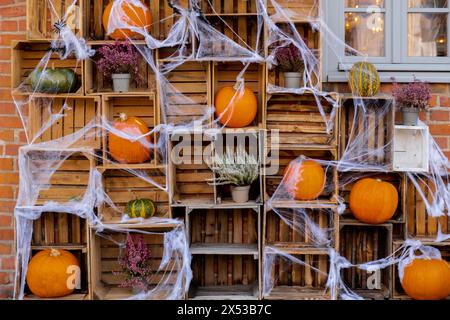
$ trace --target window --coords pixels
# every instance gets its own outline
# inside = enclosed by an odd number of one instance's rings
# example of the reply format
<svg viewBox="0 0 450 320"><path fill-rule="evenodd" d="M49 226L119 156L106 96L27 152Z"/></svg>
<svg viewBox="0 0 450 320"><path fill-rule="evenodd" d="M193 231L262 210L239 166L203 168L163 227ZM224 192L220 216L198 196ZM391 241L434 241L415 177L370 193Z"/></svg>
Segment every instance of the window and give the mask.
<svg viewBox="0 0 450 320"><path fill-rule="evenodd" d="M328 81L336 81L345 80L345 71L349 69L355 61L361 60L361 55L367 55L370 62L376 64L383 81L389 81L393 76L399 81L411 79L413 74L428 81L443 82L450 82L450 31L450 0L325 0L325 16L327 24L339 39L335 40L328 36L323 37L328 44L324 46L327 50L325 63ZM347 46L329 43L340 39Z"/></svg>

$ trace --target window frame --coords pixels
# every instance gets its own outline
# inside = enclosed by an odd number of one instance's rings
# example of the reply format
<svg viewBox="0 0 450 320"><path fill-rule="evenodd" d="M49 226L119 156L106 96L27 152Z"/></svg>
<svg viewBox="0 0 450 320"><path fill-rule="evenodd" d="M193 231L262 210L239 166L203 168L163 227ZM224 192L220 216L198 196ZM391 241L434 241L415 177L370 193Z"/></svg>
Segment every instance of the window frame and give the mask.
<svg viewBox="0 0 450 320"><path fill-rule="evenodd" d="M448 57L407 57L408 46L407 21L408 10L407 12L408 0L385 0L385 37L386 47L385 49L386 57L367 58L367 61L375 64L380 73L381 80L384 82L391 82L393 76L398 81L411 81L415 75L417 78L432 82L450 83L450 39L450 0L447 5L449 5L447 27L449 31L447 34ZM345 0L324 0L322 6L325 22L328 27L343 43L332 49L325 42L323 45L324 51L324 78L331 82L347 81L346 73L351 67L354 62L361 60L361 57L356 57L346 56L344 44L345 38ZM322 36L322 41L333 41L330 34ZM395 11L402 17L395 19ZM400 30L394 34L393 30Z"/></svg>

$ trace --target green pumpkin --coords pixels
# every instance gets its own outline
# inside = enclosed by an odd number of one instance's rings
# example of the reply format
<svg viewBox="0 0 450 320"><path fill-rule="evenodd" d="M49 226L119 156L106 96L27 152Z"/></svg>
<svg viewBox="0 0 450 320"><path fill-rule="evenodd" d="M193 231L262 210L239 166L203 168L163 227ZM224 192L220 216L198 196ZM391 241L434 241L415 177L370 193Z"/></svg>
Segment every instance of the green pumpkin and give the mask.
<svg viewBox="0 0 450 320"><path fill-rule="evenodd" d="M364 97L370 97L375 96L378 92L380 88L380 78L378 73L374 65L366 62L359 62L355 63L349 73L349 85L354 95Z"/></svg>
<svg viewBox="0 0 450 320"><path fill-rule="evenodd" d="M49 69L42 70L41 68L37 68L31 73L29 77L31 86L33 91L41 93L68 93L75 92L77 88L77 77L75 73L72 69L63 68Z"/></svg>
<svg viewBox="0 0 450 320"><path fill-rule="evenodd" d="M135 199L137 200L132 200L128 202L125 209L125 213L131 218L148 218L153 216L156 211L156 205L152 200L146 199Z"/></svg>

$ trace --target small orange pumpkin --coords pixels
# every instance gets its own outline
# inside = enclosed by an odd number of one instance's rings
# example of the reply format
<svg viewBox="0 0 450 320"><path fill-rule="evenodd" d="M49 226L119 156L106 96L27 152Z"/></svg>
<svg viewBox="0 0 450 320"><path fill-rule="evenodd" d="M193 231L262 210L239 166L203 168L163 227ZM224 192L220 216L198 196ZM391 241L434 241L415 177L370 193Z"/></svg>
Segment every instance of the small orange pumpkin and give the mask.
<svg viewBox="0 0 450 320"><path fill-rule="evenodd" d="M228 86L220 89L217 93L215 99L215 113L217 118L219 118L220 123L229 128L240 128L245 127L251 124L255 118L257 113L257 100L256 96L250 88L245 87L242 93L236 91L233 87Z"/></svg>
<svg viewBox="0 0 450 320"><path fill-rule="evenodd" d="M79 267L78 259L71 253L65 250L49 249L51 250L42 250L32 257L29 263L26 278L28 286L32 293L38 297L45 298L52 298L65 296L70 294L74 291L74 287L71 286L70 277L72 277L75 271L70 268Z"/></svg>
<svg viewBox="0 0 450 320"><path fill-rule="evenodd" d="M411 263L404 268L403 278L401 284L407 295L416 300L440 300L445 298L450 295L450 265L445 260L433 259L414 259Z"/></svg>
<svg viewBox="0 0 450 320"><path fill-rule="evenodd" d="M118 136L111 132L108 135L108 145L110 154L112 158L120 163L133 164L145 162L149 160L151 151L149 145L152 141L150 134L137 141L132 141ZM114 122L113 128L131 136L140 136L148 133L150 130L144 121L136 117L127 117L125 113L121 113L118 121Z"/></svg>
<svg viewBox="0 0 450 320"><path fill-rule="evenodd" d="M131 3L131 1L123 0L121 7L120 13L120 17L110 17L113 4L114 0L111 0L104 10L103 17L103 26L106 31L108 30L109 19L111 18L116 19L121 18L121 23L135 27L144 28L148 31L150 27L151 21L151 14L149 8L141 1L142 6L137 6ZM117 40L125 40L128 38L142 38L141 35L126 28L121 29L116 29L109 35L112 39Z"/></svg>
<svg viewBox="0 0 450 320"><path fill-rule="evenodd" d="M306 160L299 162L295 160L290 163L288 167L286 167L284 176L285 176L284 182L287 190L296 200L303 200L303 201L316 199L324 191L326 180L326 176L324 170L320 164L312 160Z"/></svg>
<svg viewBox="0 0 450 320"><path fill-rule="evenodd" d="M398 206L398 193L395 187L390 183L378 179L364 178L355 183L351 190L349 201L350 208L355 218L365 223L372 224L380 224L385 222L392 218Z"/></svg>

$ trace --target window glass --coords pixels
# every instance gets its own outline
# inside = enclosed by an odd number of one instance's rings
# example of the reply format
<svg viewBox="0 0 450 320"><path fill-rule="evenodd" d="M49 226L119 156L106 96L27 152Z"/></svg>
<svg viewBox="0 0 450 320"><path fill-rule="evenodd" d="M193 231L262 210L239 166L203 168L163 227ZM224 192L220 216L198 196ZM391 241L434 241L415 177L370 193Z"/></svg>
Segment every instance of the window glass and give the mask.
<svg viewBox="0 0 450 320"><path fill-rule="evenodd" d="M426 13L408 13L408 55L412 57L444 57L448 55L447 35L448 25L447 27L448 14Z"/></svg>
<svg viewBox="0 0 450 320"><path fill-rule="evenodd" d="M376 57L381 57L385 55L385 47L384 14L373 14L363 13L347 12L345 15L345 43L361 53ZM352 55L354 52L348 51L346 55Z"/></svg>

